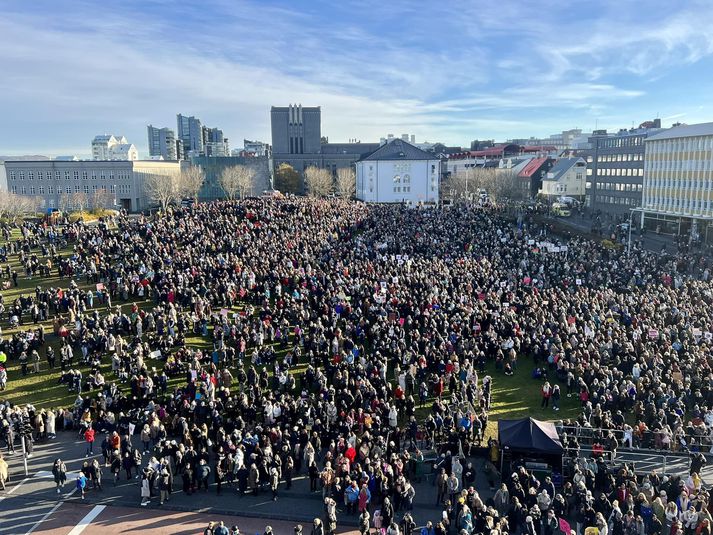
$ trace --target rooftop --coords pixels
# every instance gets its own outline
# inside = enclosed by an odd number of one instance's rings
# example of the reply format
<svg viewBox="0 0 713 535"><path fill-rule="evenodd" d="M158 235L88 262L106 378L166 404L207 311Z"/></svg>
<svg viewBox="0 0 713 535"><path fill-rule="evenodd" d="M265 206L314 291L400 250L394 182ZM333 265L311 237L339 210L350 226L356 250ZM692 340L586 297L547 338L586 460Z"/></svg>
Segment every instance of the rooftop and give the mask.
<svg viewBox="0 0 713 535"><path fill-rule="evenodd" d="M388 143L382 145L372 152L362 157L362 160L432 160L437 159L435 155L422 150L415 146L407 142L400 139L396 139Z"/></svg>
<svg viewBox="0 0 713 535"><path fill-rule="evenodd" d="M559 158L548 172L544 180L557 181L568 171L577 164L582 164L582 166L586 167L586 163L584 159L577 157L571 158Z"/></svg>
<svg viewBox="0 0 713 535"><path fill-rule="evenodd" d="M702 136L709 136L713 135L713 122L690 125L684 125L673 127L664 131L648 137L645 141L653 141L667 139L671 139Z"/></svg>
<svg viewBox="0 0 713 535"><path fill-rule="evenodd" d="M381 145L378 143L327 143L321 145L321 154L364 154L375 151Z"/></svg>
<svg viewBox="0 0 713 535"><path fill-rule="evenodd" d="M534 158L528 162L525 166L520 172L518 176L525 178L526 177L530 177L546 163L548 159L547 157L543 157L539 158Z"/></svg>

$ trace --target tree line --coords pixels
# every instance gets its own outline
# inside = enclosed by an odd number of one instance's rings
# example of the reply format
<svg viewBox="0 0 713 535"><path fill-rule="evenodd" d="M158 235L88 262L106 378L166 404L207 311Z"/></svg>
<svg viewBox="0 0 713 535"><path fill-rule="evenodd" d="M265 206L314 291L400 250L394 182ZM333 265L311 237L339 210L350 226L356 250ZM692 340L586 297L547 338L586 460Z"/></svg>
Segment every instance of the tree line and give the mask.
<svg viewBox="0 0 713 535"><path fill-rule="evenodd" d="M275 188L283 192L295 194L305 193L311 196L322 197L334 194L344 198L352 198L356 192L356 178L354 170L350 168L337 168L336 177L332 175L331 171L313 166L307 167L304 172L304 187L300 174L290 165L282 162L275 171Z"/></svg>

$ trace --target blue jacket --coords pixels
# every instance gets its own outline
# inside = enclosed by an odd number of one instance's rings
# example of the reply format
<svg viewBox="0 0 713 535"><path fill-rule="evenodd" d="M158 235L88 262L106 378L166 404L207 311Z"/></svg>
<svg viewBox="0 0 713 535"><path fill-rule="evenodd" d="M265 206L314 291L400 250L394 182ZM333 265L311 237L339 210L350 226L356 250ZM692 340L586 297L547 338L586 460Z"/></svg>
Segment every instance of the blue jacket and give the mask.
<svg viewBox="0 0 713 535"><path fill-rule="evenodd" d="M359 492L359 488L356 488L350 485L345 491L346 498L349 503L354 503L358 500Z"/></svg>

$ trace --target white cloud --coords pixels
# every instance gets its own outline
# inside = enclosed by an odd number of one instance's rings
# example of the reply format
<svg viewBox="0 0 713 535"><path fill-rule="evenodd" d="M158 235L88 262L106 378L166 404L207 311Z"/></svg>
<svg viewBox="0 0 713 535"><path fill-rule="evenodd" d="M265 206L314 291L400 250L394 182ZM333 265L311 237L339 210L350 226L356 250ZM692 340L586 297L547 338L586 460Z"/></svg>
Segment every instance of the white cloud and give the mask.
<svg viewBox="0 0 713 535"><path fill-rule="evenodd" d="M695 63L713 52L713 36L706 31L713 23L709 5L667 6L671 13L656 26L629 3L601 2L602 19L576 17L553 0L540 2L501 0L497 9L484 10L472 0L459 0L439 6L438 14L425 13L411 2L370 0L361 4L356 17L352 4L301 3L293 9L253 1L213 0L202 3L148 2L105 4L78 1L59 8L41 1L32 13L9 10L0 21L0 98L7 109L4 118L11 127L0 130L0 146L31 147L40 142L39 150L76 145L76 152L83 152L97 132L116 131L145 148L145 124L175 126L175 113L197 114L208 125L222 127L236 148L244 137L269 140L269 106L296 102L323 107L323 132L333 140L375 140L387 133L407 132L449 143L464 143L475 137L541 135L603 116L615 116L615 108L635 107L651 95L648 80L677 62ZM615 75L629 72L625 84Z"/></svg>

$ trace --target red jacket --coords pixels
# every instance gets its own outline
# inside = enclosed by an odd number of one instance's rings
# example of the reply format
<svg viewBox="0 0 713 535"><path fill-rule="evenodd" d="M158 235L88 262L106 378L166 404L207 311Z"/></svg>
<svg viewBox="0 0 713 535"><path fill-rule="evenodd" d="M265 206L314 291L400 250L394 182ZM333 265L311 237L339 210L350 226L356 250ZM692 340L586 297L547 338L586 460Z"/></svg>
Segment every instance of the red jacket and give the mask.
<svg viewBox="0 0 713 535"><path fill-rule="evenodd" d="M84 435L86 442L94 442L95 438L95 432L94 430L90 428L85 431Z"/></svg>

